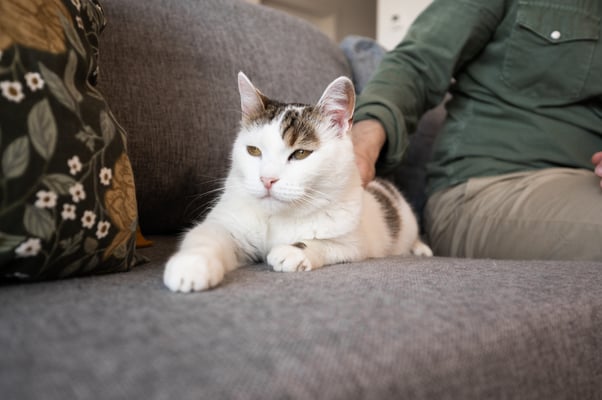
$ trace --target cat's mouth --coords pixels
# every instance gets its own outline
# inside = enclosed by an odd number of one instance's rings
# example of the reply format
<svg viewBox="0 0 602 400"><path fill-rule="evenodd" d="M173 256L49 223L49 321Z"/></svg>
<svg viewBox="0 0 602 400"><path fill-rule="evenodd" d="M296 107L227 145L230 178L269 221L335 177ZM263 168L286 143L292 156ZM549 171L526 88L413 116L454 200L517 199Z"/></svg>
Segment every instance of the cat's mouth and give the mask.
<svg viewBox="0 0 602 400"><path fill-rule="evenodd" d="M260 200L264 200L268 201L272 200L274 201L283 202L282 200L273 195L274 194L270 192L266 192L262 197L261 195Z"/></svg>
<svg viewBox="0 0 602 400"><path fill-rule="evenodd" d="M277 194L270 190L271 191L267 191L262 195L259 198L260 201L265 202L269 204L277 203L282 204L288 203L287 201Z"/></svg>

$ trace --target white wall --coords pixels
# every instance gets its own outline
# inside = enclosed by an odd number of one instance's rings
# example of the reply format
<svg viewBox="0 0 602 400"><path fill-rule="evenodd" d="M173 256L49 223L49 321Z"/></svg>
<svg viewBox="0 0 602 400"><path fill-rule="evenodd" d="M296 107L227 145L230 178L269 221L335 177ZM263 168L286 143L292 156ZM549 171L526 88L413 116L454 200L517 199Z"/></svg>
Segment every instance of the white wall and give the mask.
<svg viewBox="0 0 602 400"><path fill-rule="evenodd" d="M376 38L376 7L377 0L348 0L344 1L340 1L337 10L338 19L337 30L337 42L340 42L345 36L352 35L358 35L372 38Z"/></svg>
<svg viewBox="0 0 602 400"><path fill-rule="evenodd" d="M308 21L316 26L334 41L338 42L348 35L358 35L376 38L376 4L378 0L246 0L256 4L260 4L287 12Z"/></svg>
<svg viewBox="0 0 602 400"><path fill-rule="evenodd" d="M414 19L430 4L432 0L245 0L252 3L261 4L287 12L307 20L316 26L337 43L347 35L357 35L375 38L387 49L393 49L403 38Z"/></svg>
<svg viewBox="0 0 602 400"><path fill-rule="evenodd" d="M276 9L283 11L300 18L308 21L314 25L334 41L337 37L337 15L331 11L318 11L310 8L303 7L296 5L290 5L277 0L261 0L261 4Z"/></svg>
<svg viewBox="0 0 602 400"><path fill-rule="evenodd" d="M432 2L430 0L378 0L377 5L377 32L376 37L377 41L387 49L391 49L397 45L403 38L411 24L421 11Z"/></svg>

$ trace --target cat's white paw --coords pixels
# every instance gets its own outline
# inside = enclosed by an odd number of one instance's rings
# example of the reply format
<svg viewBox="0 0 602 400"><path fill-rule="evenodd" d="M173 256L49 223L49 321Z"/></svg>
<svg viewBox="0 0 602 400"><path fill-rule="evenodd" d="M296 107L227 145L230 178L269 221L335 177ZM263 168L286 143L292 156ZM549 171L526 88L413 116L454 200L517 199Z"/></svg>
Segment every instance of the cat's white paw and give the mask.
<svg viewBox="0 0 602 400"><path fill-rule="evenodd" d="M412 255L427 257L432 257L433 253L430 247L418 239L413 246L411 250Z"/></svg>
<svg viewBox="0 0 602 400"><path fill-rule="evenodd" d="M201 291L209 289L218 285L223 279L225 271L223 265L218 259L200 254L180 252L172 256L166 265L163 278L165 284L171 291L187 293L194 291Z"/></svg>
<svg viewBox="0 0 602 400"><path fill-rule="evenodd" d="M301 271L311 271L313 268L312 264L302 249L291 245L281 245L273 248L267 256L267 263L276 271L288 272Z"/></svg>

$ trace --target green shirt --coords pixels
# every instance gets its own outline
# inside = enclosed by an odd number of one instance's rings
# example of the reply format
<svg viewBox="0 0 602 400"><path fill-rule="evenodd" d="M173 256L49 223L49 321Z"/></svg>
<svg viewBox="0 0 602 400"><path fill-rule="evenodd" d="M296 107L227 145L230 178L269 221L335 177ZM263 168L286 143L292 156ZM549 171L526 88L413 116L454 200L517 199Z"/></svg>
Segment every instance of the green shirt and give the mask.
<svg viewBox="0 0 602 400"><path fill-rule="evenodd" d="M407 132L413 132L420 117L425 111L439 104L448 90L453 96L447 105L448 117L436 141L432 162L428 166L428 193L463 182L470 178L552 167L593 168L590 162L593 152L602 151L602 41L600 37L602 14L602 0L436 0L415 21L403 42L385 56L375 75L358 99L355 120L378 119L387 131L387 142L378 163L380 169L389 169L398 165L408 144ZM450 86L452 76L457 82Z"/></svg>

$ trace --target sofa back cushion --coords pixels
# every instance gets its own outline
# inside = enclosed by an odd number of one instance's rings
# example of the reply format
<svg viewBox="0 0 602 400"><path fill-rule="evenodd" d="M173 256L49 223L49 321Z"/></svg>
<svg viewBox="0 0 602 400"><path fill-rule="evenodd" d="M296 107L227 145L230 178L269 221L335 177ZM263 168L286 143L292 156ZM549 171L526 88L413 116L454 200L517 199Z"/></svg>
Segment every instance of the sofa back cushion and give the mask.
<svg viewBox="0 0 602 400"><path fill-rule="evenodd" d="M339 75L349 75L349 68L344 56L334 43L312 26L278 11L237 0L148 0L142 1L120 0L104 0L103 5L107 14L108 26L102 38L101 64L103 73L101 84L117 116L129 133L129 146L136 182L141 227L144 233L169 233L188 227L199 218L215 198L228 170L230 149L239 125L240 103L237 88L237 72L242 71L269 96L285 101L312 103L316 101L328 83Z"/></svg>

